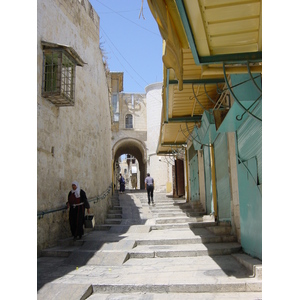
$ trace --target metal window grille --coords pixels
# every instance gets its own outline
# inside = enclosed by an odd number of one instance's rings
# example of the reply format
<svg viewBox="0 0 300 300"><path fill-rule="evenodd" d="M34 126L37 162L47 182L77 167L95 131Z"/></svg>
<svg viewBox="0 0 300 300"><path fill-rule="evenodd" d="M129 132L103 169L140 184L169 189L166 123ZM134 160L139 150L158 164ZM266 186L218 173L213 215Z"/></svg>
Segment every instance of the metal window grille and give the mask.
<svg viewBox="0 0 300 300"><path fill-rule="evenodd" d="M74 105L75 97L75 74L76 66L72 59L69 56L69 55L62 50L48 49L44 51L43 77L42 92L42 96L48 99L54 104L58 106L70 106Z"/></svg>
<svg viewBox="0 0 300 300"><path fill-rule="evenodd" d="M133 128L133 122L132 122L133 120L132 115L126 115L125 120L125 128L129 128L127 129Z"/></svg>
<svg viewBox="0 0 300 300"><path fill-rule="evenodd" d="M119 122L119 114L120 116L119 109L119 103L118 94L114 94L112 95L112 99L113 115L113 121L115 122Z"/></svg>

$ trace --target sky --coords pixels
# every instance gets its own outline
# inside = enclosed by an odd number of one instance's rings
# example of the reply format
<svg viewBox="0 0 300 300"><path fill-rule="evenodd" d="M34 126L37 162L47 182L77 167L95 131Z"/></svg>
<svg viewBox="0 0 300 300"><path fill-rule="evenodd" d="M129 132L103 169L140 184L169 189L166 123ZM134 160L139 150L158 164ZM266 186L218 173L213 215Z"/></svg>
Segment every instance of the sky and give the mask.
<svg viewBox="0 0 300 300"><path fill-rule="evenodd" d="M128 93L145 93L145 87L150 84L157 82L162 82L163 73L162 54L162 39L155 21L148 6L147 0L90 0L90 2L100 18L100 47L108 64L109 70L113 72L124 72L123 92Z"/></svg>

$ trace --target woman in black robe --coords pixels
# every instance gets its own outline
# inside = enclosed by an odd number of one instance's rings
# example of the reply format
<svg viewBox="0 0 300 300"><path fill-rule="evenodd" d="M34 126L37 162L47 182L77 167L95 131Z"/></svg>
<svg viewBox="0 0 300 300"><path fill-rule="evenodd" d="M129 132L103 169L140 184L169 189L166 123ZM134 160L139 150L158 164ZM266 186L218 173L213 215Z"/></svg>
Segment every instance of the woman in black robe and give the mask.
<svg viewBox="0 0 300 300"><path fill-rule="evenodd" d="M80 189L79 183L77 181L73 181L72 184L72 190L69 192L67 205L69 209L69 219L70 227L72 235L75 241L78 235L80 240L84 232L83 228L85 212L85 208L87 208L87 212L89 215L90 211L89 210L90 206L87 200L86 194L84 190Z"/></svg>

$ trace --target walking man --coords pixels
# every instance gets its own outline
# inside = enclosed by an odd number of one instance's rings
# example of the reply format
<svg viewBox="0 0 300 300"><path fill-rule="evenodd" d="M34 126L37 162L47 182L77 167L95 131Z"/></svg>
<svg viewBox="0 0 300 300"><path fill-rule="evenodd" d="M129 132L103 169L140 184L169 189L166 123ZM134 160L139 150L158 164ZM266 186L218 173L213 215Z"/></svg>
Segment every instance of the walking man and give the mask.
<svg viewBox="0 0 300 300"><path fill-rule="evenodd" d="M150 198L153 206L154 205L153 196L154 184L154 180L151 176L150 178L150 173L147 173L147 177L145 179L145 190L147 190L148 198L148 203L150 206Z"/></svg>

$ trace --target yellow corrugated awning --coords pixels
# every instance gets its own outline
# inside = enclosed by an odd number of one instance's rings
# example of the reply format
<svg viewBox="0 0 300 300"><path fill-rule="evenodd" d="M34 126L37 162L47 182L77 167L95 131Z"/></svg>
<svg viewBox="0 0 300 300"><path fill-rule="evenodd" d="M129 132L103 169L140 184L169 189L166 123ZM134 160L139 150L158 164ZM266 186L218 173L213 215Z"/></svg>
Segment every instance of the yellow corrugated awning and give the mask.
<svg viewBox="0 0 300 300"><path fill-rule="evenodd" d="M224 86L224 76L223 63L226 64L226 75L233 73L248 73L246 62L250 61L250 72L262 73L262 65L261 61L262 51L262 5L261 0L200 0L196 1L184 0L148 0L149 6L158 26L164 41L163 54L164 71L163 88L163 101L160 137L157 149L158 154L167 153L187 142L187 137L196 124L199 127L204 110L213 109L214 103L218 98Z"/></svg>

